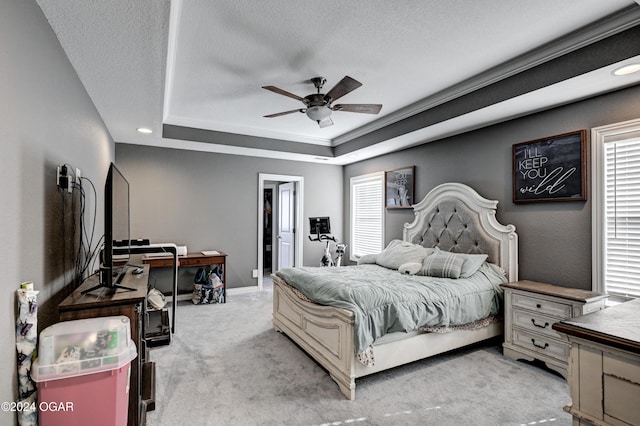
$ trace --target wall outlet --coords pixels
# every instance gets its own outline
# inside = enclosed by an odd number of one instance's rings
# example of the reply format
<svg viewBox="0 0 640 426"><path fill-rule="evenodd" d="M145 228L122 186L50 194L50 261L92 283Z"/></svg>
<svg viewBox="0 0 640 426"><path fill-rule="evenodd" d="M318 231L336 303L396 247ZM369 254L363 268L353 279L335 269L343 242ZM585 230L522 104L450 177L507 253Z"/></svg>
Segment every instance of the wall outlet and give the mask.
<svg viewBox="0 0 640 426"><path fill-rule="evenodd" d="M57 166L56 179L56 185L60 188L64 190L65 188L70 194L72 191L72 183L70 179L68 166L67 168L66 164L61 166Z"/></svg>
<svg viewBox="0 0 640 426"><path fill-rule="evenodd" d="M252 277L254 278L258 278L258 269L254 269L252 272Z"/></svg>

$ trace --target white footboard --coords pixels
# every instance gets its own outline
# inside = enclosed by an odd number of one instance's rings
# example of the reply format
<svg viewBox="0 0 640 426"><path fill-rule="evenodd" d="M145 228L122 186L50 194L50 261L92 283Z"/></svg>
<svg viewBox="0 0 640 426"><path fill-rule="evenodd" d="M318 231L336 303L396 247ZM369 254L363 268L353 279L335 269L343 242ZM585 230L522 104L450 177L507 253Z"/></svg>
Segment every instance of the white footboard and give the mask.
<svg viewBox="0 0 640 426"><path fill-rule="evenodd" d="M355 379L373 373L442 353L501 335L503 331L503 323L495 323L480 329L455 331L447 334L431 333L408 334L395 341L380 339L373 345L375 366L367 367L361 364L354 355L354 316L349 310L319 305L302 300L280 277L272 275L274 284L273 315L274 327L287 335L329 372L347 398L355 400ZM496 264L506 271L509 281L518 281L518 238L513 225L501 225L496 218L497 200L486 199L466 185L458 183L444 183L432 189L421 202L413 206L415 218L412 223L405 224L402 240L428 247L438 247L443 250L451 250L454 246L459 253L477 253L481 249L489 256L488 261ZM457 241L451 238L439 239L445 227L449 236L464 232L465 238Z"/></svg>
<svg viewBox="0 0 640 426"><path fill-rule="evenodd" d="M374 344L375 366L367 367L360 363L354 355L354 315L349 311L334 307L319 305L302 300L278 277L273 275L274 290L273 295L273 323L275 329L286 334L327 370L344 395L351 400L355 399L355 379L364 376L432 356L498 336L503 333L503 322L497 322L481 329L469 330L462 330L444 334L434 333L423 333L388 343Z"/></svg>
<svg viewBox="0 0 640 426"><path fill-rule="evenodd" d="M354 368L355 379L360 377L440 354L499 336L503 334L503 322L499 321L478 329L462 330L446 333L421 333L404 339L382 344L374 344L375 366L368 367L356 361Z"/></svg>
<svg viewBox="0 0 640 426"><path fill-rule="evenodd" d="M354 352L354 331L353 327L354 321L353 313L343 309L315 304L304 301L294 294L289 287L278 277L274 275L273 280L274 285L273 296L273 323L276 330L285 333L326 369L345 395L350 400L355 399L355 377L353 372Z"/></svg>

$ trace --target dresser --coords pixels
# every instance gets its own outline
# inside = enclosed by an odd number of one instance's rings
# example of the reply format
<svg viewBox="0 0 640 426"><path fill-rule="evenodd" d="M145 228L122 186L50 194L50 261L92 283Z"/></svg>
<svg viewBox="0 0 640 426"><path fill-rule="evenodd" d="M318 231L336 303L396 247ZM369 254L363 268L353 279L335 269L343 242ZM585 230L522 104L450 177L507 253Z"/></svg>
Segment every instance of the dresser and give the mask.
<svg viewBox="0 0 640 426"><path fill-rule="evenodd" d="M587 315L554 324L553 328L568 337L570 343L569 384L572 402L565 410L573 415L573 426L594 425L640 425L640 298Z"/></svg>
<svg viewBox="0 0 640 426"><path fill-rule="evenodd" d="M566 337L552 328L554 323L604 309L607 295L585 290L562 287L533 281L523 280L519 281L503 284L505 305L505 341L503 345L503 354L512 359L538 360L544 362L547 367L567 377L569 350L569 344Z"/></svg>

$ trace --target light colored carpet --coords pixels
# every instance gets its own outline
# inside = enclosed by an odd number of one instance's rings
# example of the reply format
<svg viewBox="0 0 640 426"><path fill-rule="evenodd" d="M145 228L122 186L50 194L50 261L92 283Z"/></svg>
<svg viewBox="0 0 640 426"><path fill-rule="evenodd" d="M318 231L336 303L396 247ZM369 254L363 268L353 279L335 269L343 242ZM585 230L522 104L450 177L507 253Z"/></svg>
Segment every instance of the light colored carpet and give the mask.
<svg viewBox="0 0 640 426"><path fill-rule="evenodd" d="M271 318L272 291L230 296L226 305L194 305L189 302L178 302L176 332L170 345L151 349L151 359L156 362L156 410L147 414L148 426L201 425L533 425L562 426L571 424L570 416L561 409L570 400L568 387L564 379L542 368L503 358L498 342L453 352L362 378L356 381L356 401L347 401L328 374L288 338L272 329Z"/></svg>

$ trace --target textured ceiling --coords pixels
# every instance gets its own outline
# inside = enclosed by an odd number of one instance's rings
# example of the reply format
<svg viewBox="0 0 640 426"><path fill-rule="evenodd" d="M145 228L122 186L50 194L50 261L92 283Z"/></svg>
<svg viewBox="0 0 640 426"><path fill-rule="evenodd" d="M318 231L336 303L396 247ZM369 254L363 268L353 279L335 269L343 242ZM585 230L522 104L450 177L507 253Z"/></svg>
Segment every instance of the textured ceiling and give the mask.
<svg viewBox="0 0 640 426"><path fill-rule="evenodd" d="M640 76L616 80L603 65L600 73L584 67L568 77L518 94L514 89L523 83L512 84L510 98L461 113L442 114L441 120L416 129L394 131L399 122L599 40L639 24L640 8L634 0L483 0L428 0L397 2L362 0L313 2L286 0L251 1L247 0L137 0L133 2L94 0L37 0L116 142L173 147L312 161L322 158L336 164L343 164L614 89L638 83ZM340 99L342 103L383 103L380 115L333 112L333 126L321 128L303 114L296 113L276 118L264 118L263 115L304 107L299 101L260 88L270 84L303 97L314 92L310 77L325 76L327 90L348 74L364 85ZM372 144L357 143L369 134L387 132L390 137ZM135 129L142 126L154 129L151 135L138 134Z"/></svg>

